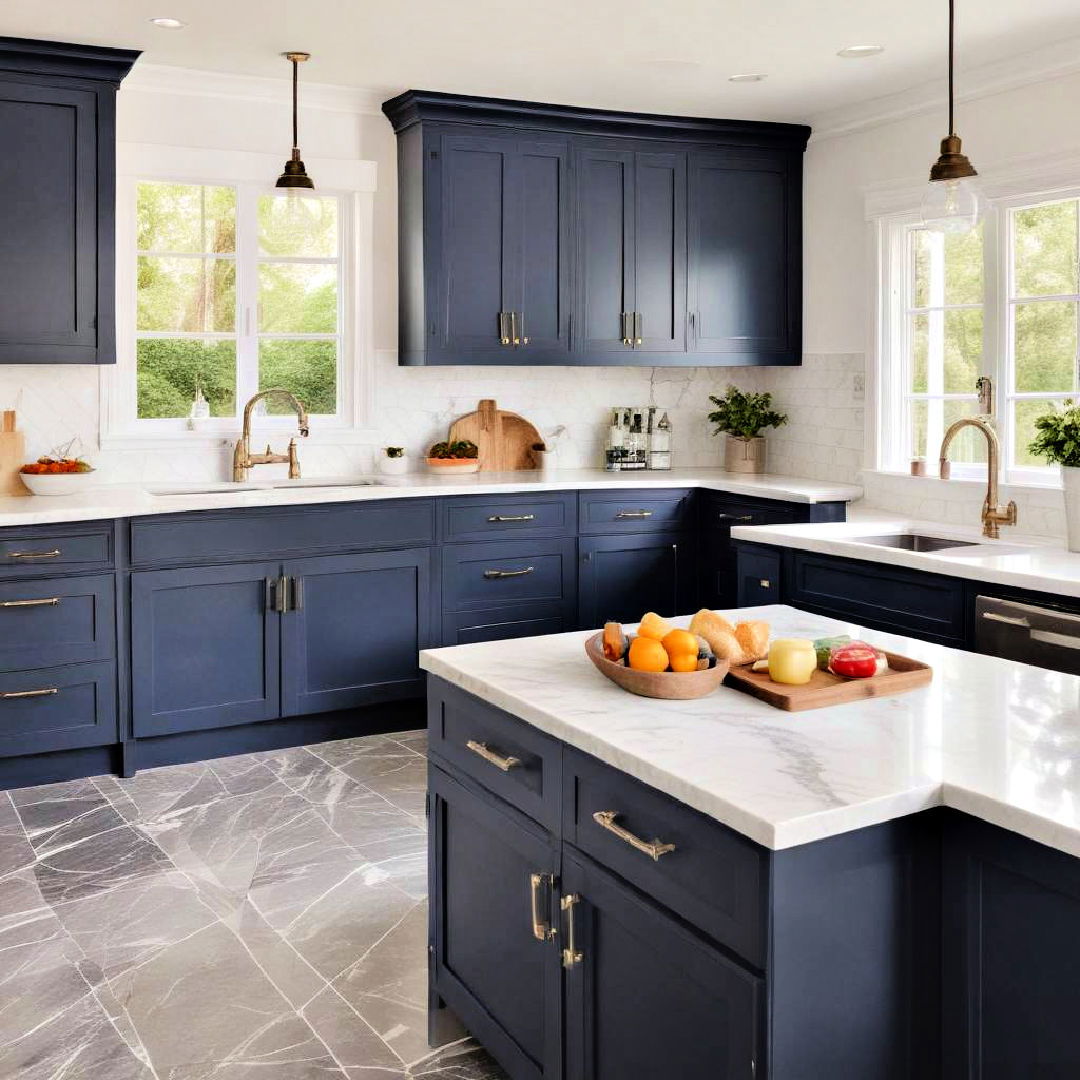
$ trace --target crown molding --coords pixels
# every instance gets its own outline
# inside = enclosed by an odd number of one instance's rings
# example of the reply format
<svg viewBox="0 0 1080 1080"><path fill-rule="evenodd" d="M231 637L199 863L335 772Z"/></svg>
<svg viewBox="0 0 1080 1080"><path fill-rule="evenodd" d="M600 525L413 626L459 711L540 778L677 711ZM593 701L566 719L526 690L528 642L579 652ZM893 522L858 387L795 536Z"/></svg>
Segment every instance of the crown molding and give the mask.
<svg viewBox="0 0 1080 1080"><path fill-rule="evenodd" d="M1072 38L998 62L959 72L956 99L960 104L969 102L1080 72L1080 38ZM904 91L824 111L811 117L809 121L813 129L812 142L843 136L929 112L944 112L947 95L946 79L935 79Z"/></svg>
<svg viewBox="0 0 1080 1080"><path fill-rule="evenodd" d="M291 105L291 81L287 78L271 78L143 63L136 65L122 86L122 94L145 93L250 101L287 106ZM372 90L304 81L301 85L301 104L303 108L352 114L382 115L380 106L384 95Z"/></svg>

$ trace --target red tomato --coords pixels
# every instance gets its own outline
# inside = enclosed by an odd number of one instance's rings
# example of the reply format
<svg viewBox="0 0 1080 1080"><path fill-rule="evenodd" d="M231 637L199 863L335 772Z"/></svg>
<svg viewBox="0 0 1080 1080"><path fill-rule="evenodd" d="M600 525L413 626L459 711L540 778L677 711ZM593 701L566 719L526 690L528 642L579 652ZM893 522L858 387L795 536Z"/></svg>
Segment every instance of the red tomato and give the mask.
<svg viewBox="0 0 1080 1080"><path fill-rule="evenodd" d="M829 670L837 675L850 678L867 678L875 675L877 668L877 659L875 651L868 646L860 644L849 644L833 651L830 658Z"/></svg>

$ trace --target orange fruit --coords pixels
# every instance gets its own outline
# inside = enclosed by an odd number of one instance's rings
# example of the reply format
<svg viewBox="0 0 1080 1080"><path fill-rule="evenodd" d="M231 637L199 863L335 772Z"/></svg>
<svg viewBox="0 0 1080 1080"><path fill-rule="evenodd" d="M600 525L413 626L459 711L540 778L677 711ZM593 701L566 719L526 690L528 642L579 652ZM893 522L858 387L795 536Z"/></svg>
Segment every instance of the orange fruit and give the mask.
<svg viewBox="0 0 1080 1080"><path fill-rule="evenodd" d="M681 653L670 657L670 664L672 672L692 672L698 670L698 659L696 655Z"/></svg>
<svg viewBox="0 0 1080 1080"><path fill-rule="evenodd" d="M669 663L669 657L661 642L654 638L638 636L631 643L628 656L630 667L636 670L654 672L663 672L667 670Z"/></svg>
<svg viewBox="0 0 1080 1080"><path fill-rule="evenodd" d="M687 630L672 629L662 638L662 643L669 656L680 654L692 654L696 659L699 647L696 634Z"/></svg>
<svg viewBox="0 0 1080 1080"><path fill-rule="evenodd" d="M638 630L638 635L659 641L664 638L672 628L663 618L653 612L647 612L642 618Z"/></svg>

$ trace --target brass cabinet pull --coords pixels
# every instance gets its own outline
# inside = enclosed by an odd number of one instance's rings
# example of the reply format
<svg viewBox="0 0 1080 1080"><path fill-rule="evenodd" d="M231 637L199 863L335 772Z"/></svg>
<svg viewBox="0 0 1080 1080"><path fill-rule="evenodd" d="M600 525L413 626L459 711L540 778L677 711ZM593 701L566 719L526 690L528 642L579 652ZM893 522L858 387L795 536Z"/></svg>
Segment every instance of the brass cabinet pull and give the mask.
<svg viewBox="0 0 1080 1080"><path fill-rule="evenodd" d="M635 312L633 317L634 319L634 342L635 346L641 346L643 342L643 320L641 312Z"/></svg>
<svg viewBox="0 0 1080 1080"><path fill-rule="evenodd" d="M621 318L621 340L623 345L627 347L632 347L633 343L629 327L630 313L622 312L620 316Z"/></svg>
<svg viewBox="0 0 1080 1080"><path fill-rule="evenodd" d="M60 602L60 597L50 597L52 598L29 599L4 601L0 602L0 608L14 608L48 606L57 606Z"/></svg>
<svg viewBox="0 0 1080 1080"><path fill-rule="evenodd" d="M36 552L9 552L8 557L14 559L46 559L59 557L62 553L60 549L54 549L50 551Z"/></svg>
<svg viewBox="0 0 1080 1080"><path fill-rule="evenodd" d="M768 579L759 579L759 586L762 588L767 589L771 588L771 581Z"/></svg>
<svg viewBox="0 0 1080 1080"><path fill-rule="evenodd" d="M545 886L549 886L554 882L551 875L540 873L530 873L531 912L532 934L536 940L543 942L553 939L556 935L556 930L540 916L540 892Z"/></svg>
<svg viewBox="0 0 1080 1080"><path fill-rule="evenodd" d="M521 765L521 760L513 755L503 756L491 750L485 743L471 739L466 742L466 747L489 763L504 772L508 772L513 768Z"/></svg>
<svg viewBox="0 0 1080 1080"><path fill-rule="evenodd" d="M0 699L5 700L13 699L32 698L55 695L58 694L58 688L51 688L21 691L0 692Z"/></svg>
<svg viewBox="0 0 1080 1080"><path fill-rule="evenodd" d="M753 514L741 515L730 514L721 512L716 515L719 521L746 522L753 522Z"/></svg>
<svg viewBox="0 0 1080 1080"><path fill-rule="evenodd" d="M490 523L525 522L535 520L535 515L530 513L519 515L491 515L486 520Z"/></svg>
<svg viewBox="0 0 1080 1080"><path fill-rule="evenodd" d="M617 519L642 519L652 517L654 512L650 510L641 509L639 510L619 510L614 517Z"/></svg>
<svg viewBox="0 0 1080 1080"><path fill-rule="evenodd" d="M521 340L517 323L518 318L518 314L512 311L510 314L510 319L512 343L516 347L521 344Z"/></svg>
<svg viewBox="0 0 1080 1080"><path fill-rule="evenodd" d="M488 569L483 572L483 577L489 580L518 577L530 574L535 571L535 567L530 566L517 570Z"/></svg>
<svg viewBox="0 0 1080 1080"><path fill-rule="evenodd" d="M275 579L268 577L265 580L264 611L271 612L276 610L274 598Z"/></svg>
<svg viewBox="0 0 1080 1080"><path fill-rule="evenodd" d="M519 344L526 347L529 343L529 337L525 334L524 323L524 316L523 312L515 313L515 318L520 325L515 333L515 345ZM517 339L517 332L520 332L520 343Z"/></svg>
<svg viewBox="0 0 1080 1080"><path fill-rule="evenodd" d="M275 591L275 605L274 610L278 613L287 613L289 609L289 598L288 594L289 580L287 576L283 574L277 580Z"/></svg>
<svg viewBox="0 0 1080 1080"><path fill-rule="evenodd" d="M302 577L298 576L291 577L292 589L292 600L291 609L295 612L303 611L304 594Z"/></svg>
<svg viewBox="0 0 1080 1080"><path fill-rule="evenodd" d="M675 850L675 844L665 843L657 839L650 842L645 841L628 830L616 824L616 819L619 815L617 811L598 811L593 814L593 818L596 823L637 850L651 857L654 861L658 861L661 856Z"/></svg>
<svg viewBox="0 0 1080 1080"><path fill-rule="evenodd" d="M584 959L583 954L576 946L574 911L575 906L581 902L581 897L577 894L569 894L561 897L560 908L565 915L566 931L566 946L562 951L562 961L564 968L568 969L577 965Z"/></svg>
<svg viewBox="0 0 1080 1080"><path fill-rule="evenodd" d="M501 346L507 346L511 344L511 340L507 325L508 319L507 313L500 311L498 314L498 319L499 341Z"/></svg>

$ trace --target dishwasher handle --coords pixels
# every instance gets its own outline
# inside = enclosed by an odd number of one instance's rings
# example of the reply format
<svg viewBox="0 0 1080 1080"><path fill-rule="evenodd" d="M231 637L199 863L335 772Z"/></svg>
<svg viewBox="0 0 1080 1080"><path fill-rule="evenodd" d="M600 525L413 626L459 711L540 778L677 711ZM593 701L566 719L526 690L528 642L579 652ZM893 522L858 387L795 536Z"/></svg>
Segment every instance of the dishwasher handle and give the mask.
<svg viewBox="0 0 1080 1080"><path fill-rule="evenodd" d="M975 645L979 652L1066 673L1080 674L1080 614L1018 601L978 595L976 603Z"/></svg>

